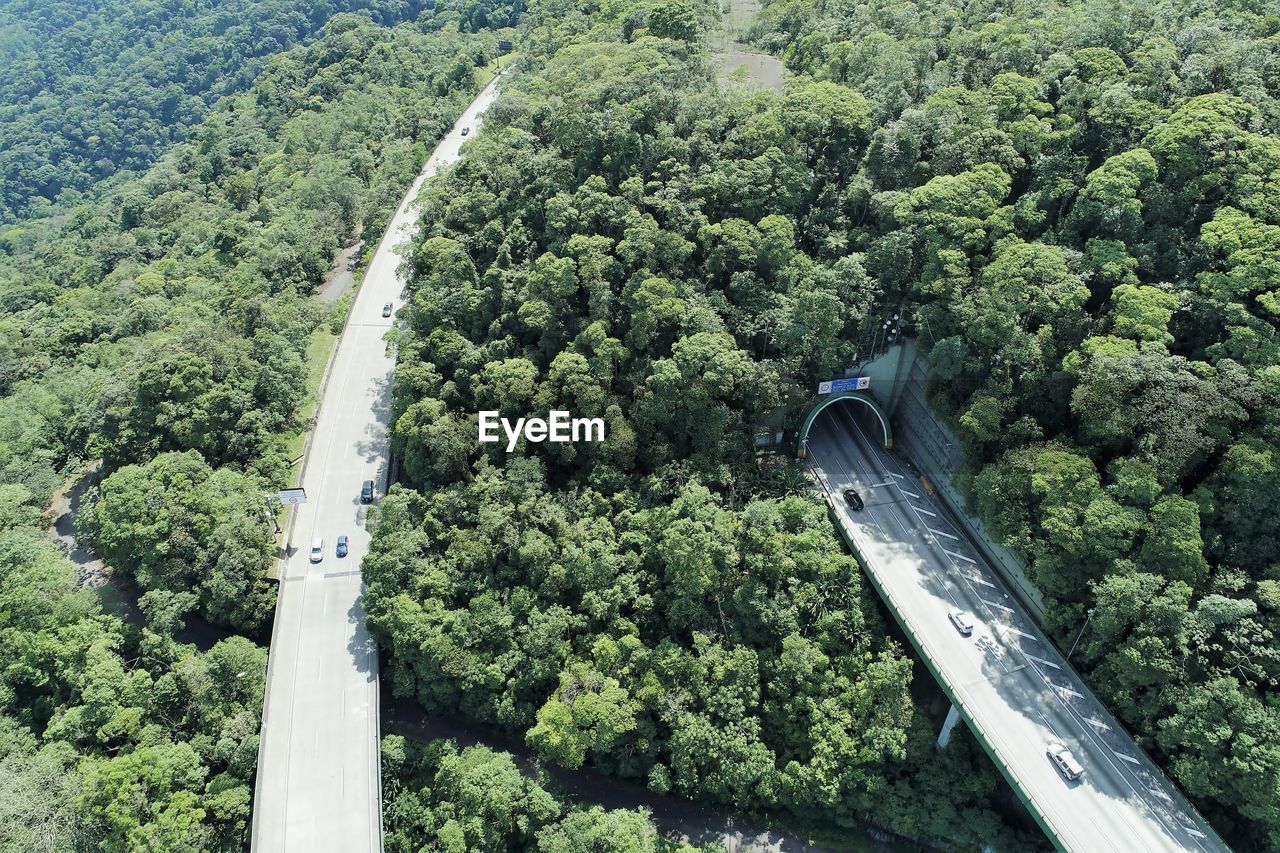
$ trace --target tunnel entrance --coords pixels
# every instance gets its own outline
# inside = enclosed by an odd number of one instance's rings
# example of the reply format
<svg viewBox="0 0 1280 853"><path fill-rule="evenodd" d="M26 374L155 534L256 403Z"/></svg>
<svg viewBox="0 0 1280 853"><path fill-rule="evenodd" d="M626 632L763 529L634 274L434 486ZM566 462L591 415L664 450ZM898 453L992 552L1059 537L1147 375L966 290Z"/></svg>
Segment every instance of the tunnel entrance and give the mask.
<svg viewBox="0 0 1280 853"><path fill-rule="evenodd" d="M821 398L811 407L798 433L796 446L797 458L804 459L807 454L807 441L810 429L820 413L835 403L846 401L851 405L870 410L879 426L883 441L883 446L887 449L892 448L893 438L888 416L881 406L865 392L851 391L832 394Z"/></svg>

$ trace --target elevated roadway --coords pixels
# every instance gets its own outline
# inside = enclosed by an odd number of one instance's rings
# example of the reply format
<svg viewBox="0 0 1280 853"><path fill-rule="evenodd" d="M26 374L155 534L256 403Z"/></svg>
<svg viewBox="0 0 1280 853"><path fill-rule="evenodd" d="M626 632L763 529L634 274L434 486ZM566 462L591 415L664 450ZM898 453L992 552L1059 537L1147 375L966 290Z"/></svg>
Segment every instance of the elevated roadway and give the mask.
<svg viewBox="0 0 1280 853"><path fill-rule="evenodd" d="M1161 771L1145 755L1037 627L967 539L884 444L879 420L860 414L856 400L830 406L815 417L807 439L808 459L818 483L827 494L833 518L883 599L953 703L953 713L964 719L1057 848L1081 853L1181 851L1225 851L1229 849ZM1085 769L1082 778L1068 782L1051 763L1045 751L1052 742L1066 745ZM974 626L972 636L963 637L947 616L952 612L962 612ZM863 499L864 509L855 512L841 496L850 487Z"/></svg>
<svg viewBox="0 0 1280 853"><path fill-rule="evenodd" d="M288 531L288 555L280 567L280 587L270 648L254 807L252 850L352 853L382 850L377 649L365 626L360 563L368 549L367 506L359 501L362 481L375 480L378 495L385 486L389 445L387 425L394 358L383 338L395 321L381 316L384 303L399 307L403 286L396 247L410 238L416 221L415 199L424 181L460 156L464 127L479 128L481 114L496 98L496 77L473 101L433 153L395 213L372 258L332 360L303 465L303 484L309 501L294 512ZM324 559L315 565L308 560L312 541L324 539ZM349 536L349 555L335 557L337 536Z"/></svg>

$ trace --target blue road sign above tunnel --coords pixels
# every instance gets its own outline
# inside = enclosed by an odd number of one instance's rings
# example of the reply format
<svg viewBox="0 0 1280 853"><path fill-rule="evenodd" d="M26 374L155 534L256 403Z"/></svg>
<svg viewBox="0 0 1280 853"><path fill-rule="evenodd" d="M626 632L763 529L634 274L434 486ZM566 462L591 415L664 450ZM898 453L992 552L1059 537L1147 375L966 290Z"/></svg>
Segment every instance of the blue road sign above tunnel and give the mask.
<svg viewBox="0 0 1280 853"><path fill-rule="evenodd" d="M819 383L818 395L847 392L869 389L870 377L850 377Z"/></svg>

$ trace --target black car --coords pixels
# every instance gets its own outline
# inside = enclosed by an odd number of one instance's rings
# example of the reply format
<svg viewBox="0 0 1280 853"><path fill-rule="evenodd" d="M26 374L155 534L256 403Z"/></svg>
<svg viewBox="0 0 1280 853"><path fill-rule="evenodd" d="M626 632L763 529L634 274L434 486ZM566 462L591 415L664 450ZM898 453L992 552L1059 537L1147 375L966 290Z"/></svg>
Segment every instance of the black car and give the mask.
<svg viewBox="0 0 1280 853"><path fill-rule="evenodd" d="M360 499L361 503L367 504L373 502L374 488L373 480L365 480L362 485Z"/></svg>
<svg viewBox="0 0 1280 853"><path fill-rule="evenodd" d="M843 497L847 505L855 511L861 511L864 507L864 502L855 490L846 488L843 492Z"/></svg>
<svg viewBox="0 0 1280 853"><path fill-rule="evenodd" d="M462 128L460 135L464 137L468 135L470 131L470 127L469 126Z"/></svg>

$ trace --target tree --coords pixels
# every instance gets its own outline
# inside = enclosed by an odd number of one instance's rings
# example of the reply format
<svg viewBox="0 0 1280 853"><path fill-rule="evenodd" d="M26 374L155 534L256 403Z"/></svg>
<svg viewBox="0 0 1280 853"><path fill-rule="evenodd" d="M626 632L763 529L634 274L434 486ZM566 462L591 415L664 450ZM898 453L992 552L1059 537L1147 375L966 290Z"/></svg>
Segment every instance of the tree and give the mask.
<svg viewBox="0 0 1280 853"><path fill-rule="evenodd" d="M526 741L545 758L568 768L580 767L588 753L608 754L620 745L619 741L635 728L639 706L616 681L579 663L560 675L560 685L554 696L538 711L538 724L526 734Z"/></svg>
<svg viewBox="0 0 1280 853"><path fill-rule="evenodd" d="M703 30L696 7L685 0L665 0L650 11L648 21L649 30L655 36L692 43L698 40Z"/></svg>
<svg viewBox="0 0 1280 853"><path fill-rule="evenodd" d="M537 849L543 853L652 853L660 849L658 835L645 810L614 809L607 811L597 805L589 809L569 813L564 819L541 830L537 837Z"/></svg>

